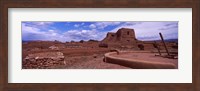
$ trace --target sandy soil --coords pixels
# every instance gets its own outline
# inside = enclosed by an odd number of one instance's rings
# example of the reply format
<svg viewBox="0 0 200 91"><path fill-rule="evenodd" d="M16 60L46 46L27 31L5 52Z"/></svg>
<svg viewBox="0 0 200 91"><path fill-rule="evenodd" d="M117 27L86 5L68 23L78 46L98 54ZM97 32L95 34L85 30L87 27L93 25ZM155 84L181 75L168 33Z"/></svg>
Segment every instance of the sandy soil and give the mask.
<svg viewBox="0 0 200 91"><path fill-rule="evenodd" d="M50 68L61 69L59 68L64 69L130 69L130 68L115 64L107 63L103 62L103 57L104 59L103 55L97 55L96 57L96 54L94 58L94 56L83 56L69 57L65 57L65 65L61 65L53 67Z"/></svg>

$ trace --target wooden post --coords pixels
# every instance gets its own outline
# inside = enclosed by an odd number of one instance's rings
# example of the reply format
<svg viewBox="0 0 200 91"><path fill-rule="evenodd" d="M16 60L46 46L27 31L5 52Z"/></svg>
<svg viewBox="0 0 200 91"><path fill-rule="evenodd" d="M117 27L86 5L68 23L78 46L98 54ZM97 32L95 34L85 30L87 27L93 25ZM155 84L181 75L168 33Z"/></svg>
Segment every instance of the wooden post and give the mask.
<svg viewBox="0 0 200 91"><path fill-rule="evenodd" d="M161 33L159 33L160 36L165 48L168 55L170 55L166 45L164 41L163 37Z"/></svg>
<svg viewBox="0 0 200 91"><path fill-rule="evenodd" d="M158 51L158 52L161 57L161 53L159 47L156 42L155 40L154 42L154 46Z"/></svg>

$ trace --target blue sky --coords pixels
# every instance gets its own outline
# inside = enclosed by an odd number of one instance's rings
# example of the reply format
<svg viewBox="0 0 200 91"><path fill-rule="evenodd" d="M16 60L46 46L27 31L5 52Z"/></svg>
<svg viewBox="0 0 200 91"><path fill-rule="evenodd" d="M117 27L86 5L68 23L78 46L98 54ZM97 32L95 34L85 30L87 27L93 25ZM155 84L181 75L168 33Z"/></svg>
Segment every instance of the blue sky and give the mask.
<svg viewBox="0 0 200 91"><path fill-rule="evenodd" d="M74 41L87 40L92 39L97 40L101 40L105 37L108 32L116 32L118 29L123 28L131 28L135 30L136 36L137 39L145 41L152 40L160 40L159 33L160 31L163 35L165 40L166 39L178 39L178 22L176 21L162 22L143 22L145 21L137 22L39 22L34 21L30 22L22 22L22 40L38 40L51 41L56 40L64 42L73 40Z"/></svg>

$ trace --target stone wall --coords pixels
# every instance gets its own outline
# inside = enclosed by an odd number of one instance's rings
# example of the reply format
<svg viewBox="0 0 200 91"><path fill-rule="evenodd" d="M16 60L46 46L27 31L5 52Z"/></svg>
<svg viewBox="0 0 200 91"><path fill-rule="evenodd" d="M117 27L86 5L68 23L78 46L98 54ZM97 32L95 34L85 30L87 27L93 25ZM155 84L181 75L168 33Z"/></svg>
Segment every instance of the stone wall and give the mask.
<svg viewBox="0 0 200 91"><path fill-rule="evenodd" d="M48 68L52 67L56 65L60 65L64 64L64 56L62 52L46 52L42 53L38 53L30 54L27 56L25 58L22 62L23 66L22 65L23 69L27 69L38 68L38 69L43 68Z"/></svg>

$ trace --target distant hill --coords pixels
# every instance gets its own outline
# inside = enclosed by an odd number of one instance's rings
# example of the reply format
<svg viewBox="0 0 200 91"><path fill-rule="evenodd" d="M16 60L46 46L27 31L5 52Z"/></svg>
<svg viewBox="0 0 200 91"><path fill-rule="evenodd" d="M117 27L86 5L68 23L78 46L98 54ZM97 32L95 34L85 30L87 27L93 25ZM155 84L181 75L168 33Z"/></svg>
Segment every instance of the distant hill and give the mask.
<svg viewBox="0 0 200 91"><path fill-rule="evenodd" d="M178 39L166 39L163 41L168 42L173 42L178 43ZM159 42L163 42L160 40L150 40L146 41L142 41L148 43L153 43L154 41Z"/></svg>
<svg viewBox="0 0 200 91"><path fill-rule="evenodd" d="M177 42L178 44L178 39L166 39L163 41L168 42ZM160 40L154 40L157 41L162 41Z"/></svg>
<svg viewBox="0 0 200 91"><path fill-rule="evenodd" d="M22 43L26 43L31 41L22 40Z"/></svg>
<svg viewBox="0 0 200 91"><path fill-rule="evenodd" d="M45 40L22 40L22 43L33 42L61 42L56 40L51 41Z"/></svg>
<svg viewBox="0 0 200 91"><path fill-rule="evenodd" d="M167 42L178 42L178 39L167 39L169 40L164 40Z"/></svg>

